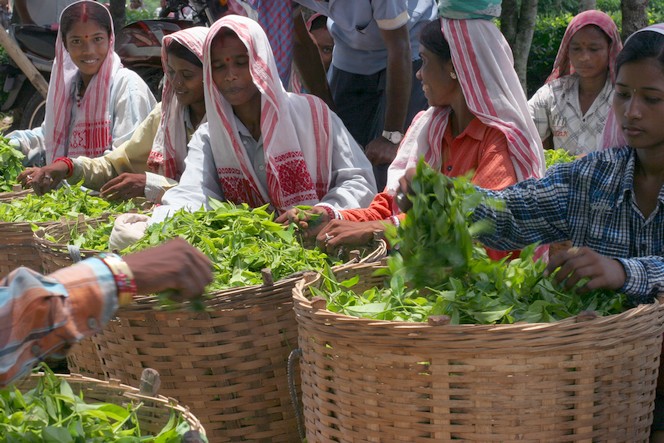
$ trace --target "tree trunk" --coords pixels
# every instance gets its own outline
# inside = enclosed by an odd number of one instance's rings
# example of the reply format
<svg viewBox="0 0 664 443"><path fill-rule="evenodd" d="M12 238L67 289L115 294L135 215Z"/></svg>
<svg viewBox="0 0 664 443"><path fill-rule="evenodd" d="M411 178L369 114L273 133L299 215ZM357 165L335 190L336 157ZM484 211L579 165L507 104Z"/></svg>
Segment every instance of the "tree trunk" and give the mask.
<svg viewBox="0 0 664 443"><path fill-rule="evenodd" d="M110 6L109 10L113 19L113 23L114 29L116 33L124 26L126 17L125 12L125 0L110 0Z"/></svg>
<svg viewBox="0 0 664 443"><path fill-rule="evenodd" d="M622 26L622 36L623 41L634 32L648 25L647 14L649 0L621 0Z"/></svg>
<svg viewBox="0 0 664 443"><path fill-rule="evenodd" d="M527 63L536 21L538 0L522 0L520 9L516 0L503 0L502 4L501 21L501 31L510 45L514 56L514 67L517 73L525 94L527 90L526 85L526 79Z"/></svg>
<svg viewBox="0 0 664 443"><path fill-rule="evenodd" d="M597 9L597 4L596 0L580 0L579 5L579 12L582 12L588 10Z"/></svg>

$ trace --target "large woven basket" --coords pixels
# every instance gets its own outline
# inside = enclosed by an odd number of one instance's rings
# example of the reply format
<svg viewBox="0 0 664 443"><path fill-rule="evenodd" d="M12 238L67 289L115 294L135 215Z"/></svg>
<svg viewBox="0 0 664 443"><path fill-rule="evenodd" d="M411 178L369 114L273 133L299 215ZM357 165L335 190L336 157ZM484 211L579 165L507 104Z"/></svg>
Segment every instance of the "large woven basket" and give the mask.
<svg viewBox="0 0 664 443"><path fill-rule="evenodd" d="M20 266L25 266L38 272L42 272L41 265L42 261L37 250L33 239L34 235L31 222L0 222L0 278L4 277L10 272ZM36 226L43 227L52 226L61 222L44 222L42 223L35 223Z"/></svg>
<svg viewBox="0 0 664 443"><path fill-rule="evenodd" d="M25 196L34 192L32 188L24 189L18 184L13 186L13 190L9 192L0 192L0 202L8 202L14 199L21 198Z"/></svg>
<svg viewBox="0 0 664 443"><path fill-rule="evenodd" d="M70 384L74 394L82 393L84 399L87 403L102 402L124 406L130 403L143 403L137 412L140 428L143 432L155 435L166 425L169 419L171 410L179 414L190 425L190 429L204 436L206 432L197 417L186 407L181 405L175 399L166 397L162 395L147 395L142 393L136 388L121 383L117 380L102 381L77 374L66 375L62 374L55 374ZM16 383L17 388L23 392L35 387L39 379L44 374L32 374L32 375Z"/></svg>
<svg viewBox="0 0 664 443"><path fill-rule="evenodd" d="M134 384L145 367L155 368L161 375L161 393L178 399L188 405L205 426L211 442L246 441L285 442L298 441L297 423L289 395L287 372L289 354L297 345L297 327L292 306L292 291L299 278L289 278L276 283L227 290L216 293L206 302L207 311L199 313L181 308L176 311L155 310L156 297L140 297L135 304L119 309L115 320L92 339L98 348L106 378L119 378L126 384Z"/></svg>
<svg viewBox="0 0 664 443"><path fill-rule="evenodd" d="M560 442L585 441L647 442L651 424L662 339L662 310L659 303L639 306L620 314L592 319L572 318L548 324L482 325L442 325L380 321L350 317L327 311L324 299L310 300L307 284L317 285L321 281L317 278L299 281L294 290L294 307L299 327L299 342L302 352L300 365L305 424L308 441L368 442L397 441L423 442L468 441L496 442L519 441ZM373 272L378 266L359 264L336 270L339 281L360 274L360 290L384 284Z"/></svg>

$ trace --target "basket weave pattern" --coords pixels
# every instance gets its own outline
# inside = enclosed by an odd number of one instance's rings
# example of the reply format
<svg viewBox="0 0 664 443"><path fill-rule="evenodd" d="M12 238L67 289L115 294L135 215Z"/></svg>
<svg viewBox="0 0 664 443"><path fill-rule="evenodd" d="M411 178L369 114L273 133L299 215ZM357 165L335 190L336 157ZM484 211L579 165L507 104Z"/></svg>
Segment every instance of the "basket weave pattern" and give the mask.
<svg viewBox="0 0 664 443"><path fill-rule="evenodd" d="M0 278L4 277L10 272L20 266L25 266L38 272L42 272L41 266L42 262L34 243L34 234L32 230L31 223L25 222L0 222ZM61 222L45 222L41 223L34 223L38 226L43 227L54 225Z"/></svg>
<svg viewBox="0 0 664 443"><path fill-rule="evenodd" d="M294 278L278 282L273 285L246 287L218 292L206 303L208 310L204 312L155 310L156 297L139 298L137 303L120 309L115 320L92 339L98 347L106 378L117 378L128 384L134 384L145 367L155 368L161 376L161 394L178 399L189 406L205 426L211 442L244 441L285 442L299 441L294 409L289 398L287 375L287 361L290 351L297 346L297 326L292 308L292 290L298 279Z"/></svg>
<svg viewBox="0 0 664 443"><path fill-rule="evenodd" d="M129 403L143 403L137 413L141 431L155 435L167 424L172 410L180 414L193 430L205 435L205 431L197 417L192 414L187 407L182 406L176 400L160 395L150 396L142 394L137 388L119 383L117 380L103 381L77 374L65 375L57 374L55 375L69 383L75 395L82 391L84 400L88 403L101 402L124 406ZM16 383L18 389L24 392L36 386L41 374L34 374Z"/></svg>
<svg viewBox="0 0 664 443"><path fill-rule="evenodd" d="M385 441L436 442L465 440L493 442L516 441L631 441L648 441L662 340L662 313L658 303L640 306L620 314L583 321L573 318L547 324L483 325L431 325L420 323L389 322L355 318L330 312L322 300L311 302L305 280L294 288L294 306L299 327L299 343L302 350L301 370L305 424L308 441L372 442ZM337 271L339 281L359 273L361 290L381 284L381 278L372 277L375 265L352 265Z"/></svg>

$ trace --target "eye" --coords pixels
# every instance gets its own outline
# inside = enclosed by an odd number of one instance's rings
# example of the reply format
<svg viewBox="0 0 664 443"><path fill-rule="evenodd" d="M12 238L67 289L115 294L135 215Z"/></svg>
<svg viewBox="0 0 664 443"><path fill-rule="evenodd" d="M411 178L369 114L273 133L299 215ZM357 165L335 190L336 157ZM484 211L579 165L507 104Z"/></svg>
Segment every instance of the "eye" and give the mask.
<svg viewBox="0 0 664 443"><path fill-rule="evenodd" d="M629 98L629 93L627 92L623 92L616 90L614 94L615 94L615 96L622 99L626 99Z"/></svg>
<svg viewBox="0 0 664 443"><path fill-rule="evenodd" d="M658 97L646 97L645 100L647 103L652 104L656 104L662 101L662 99Z"/></svg>

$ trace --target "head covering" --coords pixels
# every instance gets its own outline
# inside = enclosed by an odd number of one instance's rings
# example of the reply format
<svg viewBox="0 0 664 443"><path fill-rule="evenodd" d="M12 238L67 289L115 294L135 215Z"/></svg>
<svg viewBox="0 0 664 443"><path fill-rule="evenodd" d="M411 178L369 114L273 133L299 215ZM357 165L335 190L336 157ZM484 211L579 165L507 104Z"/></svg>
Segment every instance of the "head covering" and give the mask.
<svg viewBox="0 0 664 443"><path fill-rule="evenodd" d="M184 123L185 107L178 100L173 86L167 74L164 81L162 96L162 115L159 129L155 136L154 144L147 161L148 166L151 171L172 179L178 180L184 170L184 162L187 152L187 135ZM202 63L203 57L203 47L209 28L199 26L185 29L165 36L162 43L162 64L164 72L168 72L167 60L168 60L167 48L172 41L176 41L196 55Z"/></svg>
<svg viewBox="0 0 664 443"><path fill-rule="evenodd" d="M79 71L64 46L62 28L58 32L55 57L46 102L44 132L47 164L52 162L55 158L63 156L75 157L79 156L98 157L111 147L112 143L111 117L108 106L113 75L122 67L119 56L114 52L114 32L110 13L102 4L88 0L83 0L72 4L63 10L60 20L79 4L86 3L91 8L99 8L107 14L111 25L109 40L109 47L106 57L97 73L91 80L81 100L77 104L74 94L79 77ZM75 121L71 122L71 110L73 106L79 106Z"/></svg>
<svg viewBox="0 0 664 443"><path fill-rule="evenodd" d="M204 74L206 109L213 154L222 190L226 199L235 203L244 202L254 206L270 203L279 211L298 204L308 205L317 203L330 189L332 142L329 134L332 123L329 108L319 99L309 95L299 95L286 92L280 80L273 55L265 33L259 24L248 18L236 15L227 15L214 23L205 41ZM247 48L251 77L261 95L261 115L260 124L265 158L268 189L264 189L255 174L250 160L240 139L232 107L223 97L213 81L210 54L213 40L224 27L233 31Z"/></svg>
<svg viewBox="0 0 664 443"><path fill-rule="evenodd" d="M485 125L498 129L505 135L512 161L518 180L542 177L545 167L542 144L528 109L526 98L513 66L511 49L500 32L493 23L487 20L454 20L441 18L442 32L450 47L452 62L469 109ZM439 147L449 120L451 107L431 107L426 111L419 114L410 126L395 158L388 171L387 190L398 190L398 181L410 167L414 167L421 156L433 167L439 170L442 166L442 153Z"/></svg>
<svg viewBox="0 0 664 443"><path fill-rule="evenodd" d="M455 19L485 19L490 20L501 16L501 0L439 0L439 16L444 18Z"/></svg>
<svg viewBox="0 0 664 443"><path fill-rule="evenodd" d="M560 77L575 73L574 68L571 64L569 54L569 47L571 40L577 31L588 25L594 25L598 27L606 34L610 41L609 46L609 68L611 81L615 83L615 59L622 48L622 44L618 29L615 23L611 17L603 12L596 10L587 10L575 16L568 25L559 48L554 64L552 72L547 79L546 84Z"/></svg>
<svg viewBox="0 0 664 443"><path fill-rule="evenodd" d="M614 147L620 147L626 145L627 143L623 133L622 128L616 117L612 106L608 114L607 118L600 142L599 149L606 149ZM628 43L631 37L640 32L648 31L652 32L656 32L664 35L664 23L657 24L654 24L639 30L630 35L625 42L625 46Z"/></svg>

